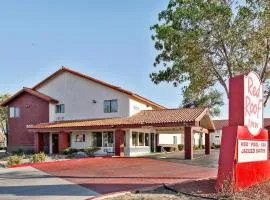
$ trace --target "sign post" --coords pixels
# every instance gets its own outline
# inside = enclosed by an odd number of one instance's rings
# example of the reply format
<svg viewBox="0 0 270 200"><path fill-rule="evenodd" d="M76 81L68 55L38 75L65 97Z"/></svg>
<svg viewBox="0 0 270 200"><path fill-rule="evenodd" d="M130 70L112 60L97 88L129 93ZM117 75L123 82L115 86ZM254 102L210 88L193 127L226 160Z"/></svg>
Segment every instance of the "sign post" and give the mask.
<svg viewBox="0 0 270 200"><path fill-rule="evenodd" d="M263 86L260 81L258 75L251 71L247 76L241 75L234 77L229 80L229 126L222 128L222 137L220 153L218 174L216 188L220 191L225 189L229 189L233 191L237 191L241 189L270 178L270 164L268 154L269 151L268 146L268 131L263 128Z"/></svg>

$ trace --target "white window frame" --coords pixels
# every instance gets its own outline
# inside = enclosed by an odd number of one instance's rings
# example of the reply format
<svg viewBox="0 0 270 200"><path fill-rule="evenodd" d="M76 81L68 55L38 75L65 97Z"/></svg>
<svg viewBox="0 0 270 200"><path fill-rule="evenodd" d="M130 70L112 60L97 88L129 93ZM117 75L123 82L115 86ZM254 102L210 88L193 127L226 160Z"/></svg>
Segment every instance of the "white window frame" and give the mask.
<svg viewBox="0 0 270 200"><path fill-rule="evenodd" d="M10 107L9 110L10 114L10 118L19 118L20 116L20 108L18 107Z"/></svg>

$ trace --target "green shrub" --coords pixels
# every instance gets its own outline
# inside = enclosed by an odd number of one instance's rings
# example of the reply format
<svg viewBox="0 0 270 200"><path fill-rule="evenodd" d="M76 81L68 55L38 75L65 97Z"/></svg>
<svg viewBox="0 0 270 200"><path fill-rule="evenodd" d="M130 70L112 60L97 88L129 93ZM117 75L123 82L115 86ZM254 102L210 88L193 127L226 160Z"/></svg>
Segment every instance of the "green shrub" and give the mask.
<svg viewBox="0 0 270 200"><path fill-rule="evenodd" d="M23 150L21 149L16 150L18 151L13 151L12 154L15 155L21 156L24 157L24 155L25 155Z"/></svg>
<svg viewBox="0 0 270 200"><path fill-rule="evenodd" d="M15 155L8 157L8 161L7 164L8 166L12 166L17 165L22 163L23 157L18 155Z"/></svg>
<svg viewBox="0 0 270 200"><path fill-rule="evenodd" d="M184 145L183 144L179 144L178 147L179 152L180 151L184 150Z"/></svg>
<svg viewBox="0 0 270 200"><path fill-rule="evenodd" d="M40 162L44 162L46 160L46 156L44 152L39 152L41 153L37 153L33 155L32 154L31 161L31 162L36 163Z"/></svg>
<svg viewBox="0 0 270 200"><path fill-rule="evenodd" d="M78 150L74 148L69 147L67 148L63 151L64 156L65 155L72 155L74 153L78 152Z"/></svg>
<svg viewBox="0 0 270 200"><path fill-rule="evenodd" d="M100 149L100 147L89 147L85 148L83 152L84 152L89 156L93 156L95 152L99 151Z"/></svg>
<svg viewBox="0 0 270 200"><path fill-rule="evenodd" d="M212 142L211 149L216 149L216 145L213 143Z"/></svg>
<svg viewBox="0 0 270 200"><path fill-rule="evenodd" d="M0 150L5 150L6 152L7 148L7 147L0 146Z"/></svg>
<svg viewBox="0 0 270 200"><path fill-rule="evenodd" d="M199 150L201 148L197 145L193 145L193 150Z"/></svg>

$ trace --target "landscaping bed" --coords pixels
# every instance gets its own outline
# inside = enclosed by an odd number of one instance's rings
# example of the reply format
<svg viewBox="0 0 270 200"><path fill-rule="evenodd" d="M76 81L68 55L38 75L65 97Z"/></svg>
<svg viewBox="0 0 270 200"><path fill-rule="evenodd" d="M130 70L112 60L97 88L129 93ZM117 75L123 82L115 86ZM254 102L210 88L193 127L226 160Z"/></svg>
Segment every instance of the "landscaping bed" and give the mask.
<svg viewBox="0 0 270 200"><path fill-rule="evenodd" d="M239 192L233 194L231 193L216 193L215 188L216 179L207 179L205 180L189 181L169 186L161 186L157 188L148 190L140 190L130 193L123 195L105 198L105 200L164 200L198 200L207 199L240 200L250 200L248 199L257 200L270 200L270 180L253 186Z"/></svg>

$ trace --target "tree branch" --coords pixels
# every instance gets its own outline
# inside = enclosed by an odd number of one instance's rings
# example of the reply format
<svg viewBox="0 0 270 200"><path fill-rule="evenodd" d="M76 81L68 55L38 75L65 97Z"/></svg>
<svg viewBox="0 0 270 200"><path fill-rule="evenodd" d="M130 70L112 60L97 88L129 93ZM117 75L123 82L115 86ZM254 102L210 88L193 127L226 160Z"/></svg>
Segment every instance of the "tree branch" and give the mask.
<svg viewBox="0 0 270 200"><path fill-rule="evenodd" d="M226 47L223 41L222 42L222 47L225 57L225 58L227 65L229 76L231 79L232 77L232 65L229 59L229 58Z"/></svg>
<svg viewBox="0 0 270 200"><path fill-rule="evenodd" d="M265 99L263 105L264 103L264 107L265 107L267 103L270 96L270 90L269 88Z"/></svg>
<svg viewBox="0 0 270 200"><path fill-rule="evenodd" d="M270 50L269 37L267 40L266 49L267 53L266 51L266 57L264 65L260 74L260 80L263 81L265 73L266 73L267 66L269 61L269 54ZM270 96L268 96L267 101L269 97Z"/></svg>
<svg viewBox="0 0 270 200"><path fill-rule="evenodd" d="M223 78L214 66L212 65L211 67L213 70L218 79L218 80L225 90L227 97L228 99L229 97L229 92L226 84Z"/></svg>

